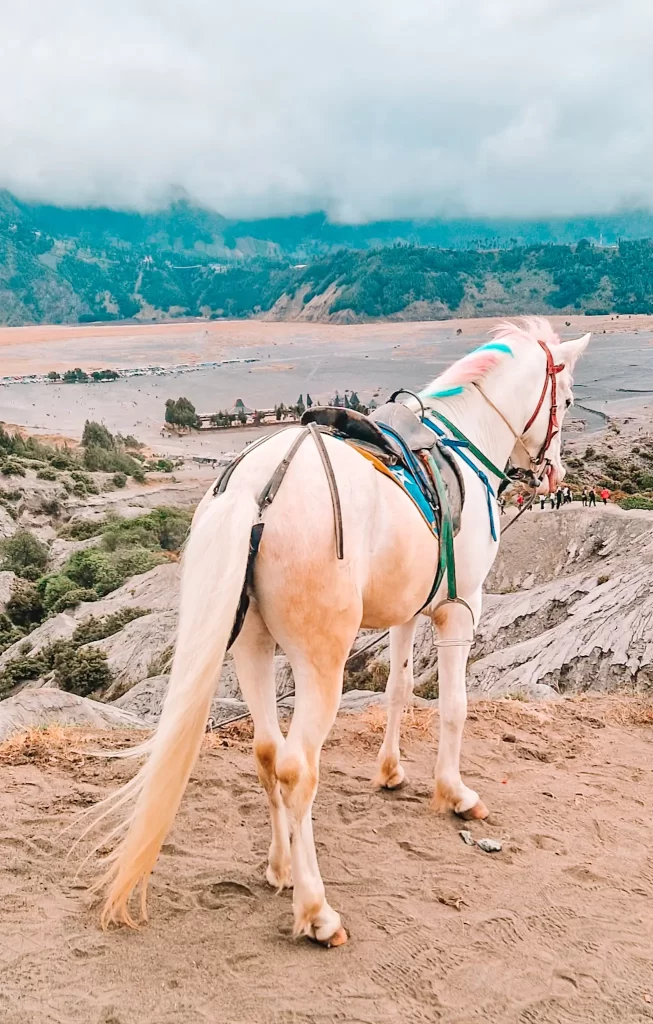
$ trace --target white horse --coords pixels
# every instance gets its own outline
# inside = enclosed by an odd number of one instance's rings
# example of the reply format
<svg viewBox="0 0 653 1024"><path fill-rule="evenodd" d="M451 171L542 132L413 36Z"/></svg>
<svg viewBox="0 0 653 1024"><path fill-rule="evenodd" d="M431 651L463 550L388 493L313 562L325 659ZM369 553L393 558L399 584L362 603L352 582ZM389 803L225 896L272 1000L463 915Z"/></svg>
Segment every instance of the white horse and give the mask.
<svg viewBox="0 0 653 1024"><path fill-rule="evenodd" d="M233 652L239 682L254 722L254 751L258 774L270 805L272 834L266 878L275 889L293 885L294 934L309 936L326 945L339 945L347 940L339 915L327 902L314 845L311 811L317 790L320 752L339 709L345 662L360 627L390 628L391 670L387 686L388 722L378 761L377 785L393 789L404 781L399 744L401 712L413 689L412 650L418 611L431 617L438 639L440 737L435 775L435 806L477 819L488 814L478 795L463 783L459 766L466 707L465 665L482 604L482 585L499 548L491 536L486 488L469 466L462 464L466 497L454 553L460 603L446 601L446 580L424 610L438 564L439 544L410 498L355 450L335 437L325 437L341 500L345 558L336 559L332 508L325 472L315 445L308 439L299 450L273 503L264 511L265 529L255 567L252 600ZM133 780L106 801L115 807L134 801L122 824L123 835L98 886L107 891L101 923L136 925L128 904L134 888L141 888L140 916L146 920L146 889L162 844L172 824L199 750L244 582L251 530L258 516L257 498L302 427L277 433L242 459L222 496L208 492L197 508L183 560L179 630L168 692L156 734L146 746L148 758ZM561 343L546 320L530 319L521 326L505 324L494 333L494 340L458 361L419 396L427 409L441 411L496 465L513 464L542 477L544 493L564 479L559 428L572 398L572 372L591 335ZM294 713L286 739L279 729L275 699L274 655L276 643L286 652L297 689Z"/></svg>

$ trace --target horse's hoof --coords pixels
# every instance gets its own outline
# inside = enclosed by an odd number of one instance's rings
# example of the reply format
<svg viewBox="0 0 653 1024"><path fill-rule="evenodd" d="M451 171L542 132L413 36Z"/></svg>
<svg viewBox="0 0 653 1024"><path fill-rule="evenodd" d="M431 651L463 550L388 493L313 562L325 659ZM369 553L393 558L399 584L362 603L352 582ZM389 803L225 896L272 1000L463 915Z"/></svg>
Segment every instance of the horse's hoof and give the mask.
<svg viewBox="0 0 653 1024"><path fill-rule="evenodd" d="M278 892L280 892L285 889L289 889L293 888L292 873L290 867L284 872L273 869L269 863L265 873L266 880L270 886Z"/></svg>
<svg viewBox="0 0 653 1024"><path fill-rule="evenodd" d="M344 945L348 940L348 935L344 927L340 926L334 934L333 936L326 940L316 940L318 943L326 948L330 948Z"/></svg>
<svg viewBox="0 0 653 1024"><path fill-rule="evenodd" d="M474 806L464 811L456 812L457 816L464 820L482 820L488 818L489 812L485 805L479 800Z"/></svg>
<svg viewBox="0 0 653 1024"><path fill-rule="evenodd" d="M374 785L379 789L391 791L403 788L407 782L404 770L401 765L397 765L389 772L383 770L378 773L374 781Z"/></svg>

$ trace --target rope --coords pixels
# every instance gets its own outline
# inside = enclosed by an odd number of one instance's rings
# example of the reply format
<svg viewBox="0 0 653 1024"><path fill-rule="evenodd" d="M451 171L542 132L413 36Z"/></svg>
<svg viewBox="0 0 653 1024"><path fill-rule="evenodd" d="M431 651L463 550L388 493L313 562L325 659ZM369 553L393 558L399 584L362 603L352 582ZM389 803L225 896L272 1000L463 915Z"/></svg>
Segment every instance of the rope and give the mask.
<svg viewBox="0 0 653 1024"><path fill-rule="evenodd" d="M536 499L536 493L533 492L529 500L525 502L522 508L501 531L502 536L520 517L524 512L531 508Z"/></svg>

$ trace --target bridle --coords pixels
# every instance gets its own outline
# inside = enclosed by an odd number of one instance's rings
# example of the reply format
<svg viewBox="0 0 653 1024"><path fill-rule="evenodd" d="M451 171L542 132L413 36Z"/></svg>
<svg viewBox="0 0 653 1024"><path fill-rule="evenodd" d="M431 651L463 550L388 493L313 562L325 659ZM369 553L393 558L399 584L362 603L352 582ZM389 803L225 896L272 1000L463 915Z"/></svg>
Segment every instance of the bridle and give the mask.
<svg viewBox="0 0 653 1024"><path fill-rule="evenodd" d="M542 349L546 358L546 373L541 393L534 411L526 424L522 433L518 434L505 416L485 393L479 385L475 384L476 389L499 416L521 446L528 457L531 468L528 474L539 483L542 477L548 461L546 454L552 441L559 431L559 425L557 411L557 374L565 368L565 363L556 364L549 348L543 341L538 340L538 344ZM524 437L537 418L543 405L550 382L551 386L551 400L548 424L545 438L536 455L534 457L524 442ZM521 471L512 471L511 476L519 476Z"/></svg>

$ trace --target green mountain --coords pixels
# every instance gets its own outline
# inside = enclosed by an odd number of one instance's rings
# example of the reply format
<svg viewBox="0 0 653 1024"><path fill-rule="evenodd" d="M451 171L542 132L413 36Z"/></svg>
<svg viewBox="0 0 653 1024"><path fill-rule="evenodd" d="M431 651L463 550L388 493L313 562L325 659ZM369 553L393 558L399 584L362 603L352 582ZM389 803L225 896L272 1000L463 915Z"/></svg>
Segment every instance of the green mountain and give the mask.
<svg viewBox="0 0 653 1024"><path fill-rule="evenodd" d="M374 318L414 319L503 314L566 312L653 312L653 223L652 214L636 213L602 220L536 223L462 221L394 222L352 226L330 224L324 215L236 222L181 201L158 213L140 214L99 209L79 210L25 204L0 191L0 323L14 325L44 322L58 323L137 318L147 320L188 316L334 320L345 322Z"/></svg>

